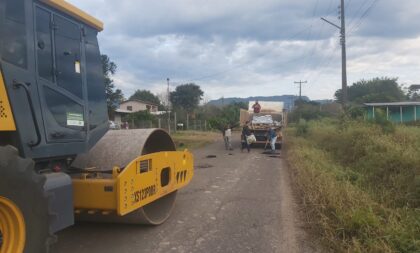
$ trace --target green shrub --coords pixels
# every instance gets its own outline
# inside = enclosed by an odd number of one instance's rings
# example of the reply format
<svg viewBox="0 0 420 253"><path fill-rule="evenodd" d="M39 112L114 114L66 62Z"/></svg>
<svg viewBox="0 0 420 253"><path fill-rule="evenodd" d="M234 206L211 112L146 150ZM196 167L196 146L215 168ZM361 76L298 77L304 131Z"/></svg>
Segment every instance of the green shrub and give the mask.
<svg viewBox="0 0 420 253"><path fill-rule="evenodd" d="M307 135L309 130L309 126L307 122L305 121L307 120L301 119L300 119L296 127L296 132L297 136L305 136Z"/></svg>
<svg viewBox="0 0 420 253"><path fill-rule="evenodd" d="M394 133L396 128L395 129L395 125L392 122L387 119L386 112L380 109L376 109L378 110L375 110L375 118L372 120L370 121L372 122L375 124L376 124L381 127L384 133Z"/></svg>
<svg viewBox="0 0 420 253"><path fill-rule="evenodd" d="M348 107L347 114L353 119L364 119L366 112L366 110L362 107L358 106L354 106L349 108Z"/></svg>
<svg viewBox="0 0 420 253"><path fill-rule="evenodd" d="M325 239L332 245L335 251L360 252L420 252L420 154L420 129L414 127L402 126L395 127L394 132L384 131L381 124L356 121L346 119L344 124L340 121L321 121L308 123L311 131L306 133L303 139L298 136L298 125L294 131L288 131L289 148L288 158L296 173L295 178L302 191L306 201L315 215L314 219L320 227Z"/></svg>

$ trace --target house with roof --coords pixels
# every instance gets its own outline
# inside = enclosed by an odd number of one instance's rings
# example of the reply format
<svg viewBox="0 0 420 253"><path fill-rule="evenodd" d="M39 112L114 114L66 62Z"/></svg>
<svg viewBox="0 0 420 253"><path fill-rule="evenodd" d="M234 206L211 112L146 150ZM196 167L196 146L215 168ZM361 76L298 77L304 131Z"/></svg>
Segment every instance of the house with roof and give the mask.
<svg viewBox="0 0 420 253"><path fill-rule="evenodd" d="M122 117L125 115L137 112L144 111L148 111L153 114L159 113L158 112L158 105L153 103L136 99L130 99L121 103L117 109L115 110L114 121L117 125L122 123Z"/></svg>
<svg viewBox="0 0 420 253"><path fill-rule="evenodd" d="M395 123L407 123L411 122L420 121L420 102L390 102L386 103L364 103L367 108L367 119L374 119L377 114L381 111L386 114L387 119Z"/></svg>

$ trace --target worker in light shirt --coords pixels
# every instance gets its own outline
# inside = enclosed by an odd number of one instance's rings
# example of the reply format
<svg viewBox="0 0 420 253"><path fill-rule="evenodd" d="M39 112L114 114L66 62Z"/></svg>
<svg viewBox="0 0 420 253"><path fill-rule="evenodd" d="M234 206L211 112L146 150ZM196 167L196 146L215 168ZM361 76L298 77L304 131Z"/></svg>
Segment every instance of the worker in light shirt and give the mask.
<svg viewBox="0 0 420 253"><path fill-rule="evenodd" d="M232 150L231 139L232 134L231 130L231 126L228 124L224 132L224 136L225 146L226 150Z"/></svg>

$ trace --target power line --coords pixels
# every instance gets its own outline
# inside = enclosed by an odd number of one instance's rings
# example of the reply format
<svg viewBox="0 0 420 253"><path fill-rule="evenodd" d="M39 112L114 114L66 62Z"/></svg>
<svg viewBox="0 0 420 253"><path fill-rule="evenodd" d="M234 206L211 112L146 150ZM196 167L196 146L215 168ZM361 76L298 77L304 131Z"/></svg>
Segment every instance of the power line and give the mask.
<svg viewBox="0 0 420 253"><path fill-rule="evenodd" d="M246 62L248 63L239 64L230 68L226 70L203 76L194 78L189 80L188 82L199 81L207 79L225 74L234 70L239 69L248 65L252 64L254 62ZM312 32L313 24L307 26L286 40L291 40L308 30L309 30L308 35L309 36L305 39L309 41L312 36ZM318 9L319 4L319 0L317 0L312 11L314 18L316 14ZM303 56L305 57L300 57L296 59L294 59L284 63L292 62L301 59L305 59L305 66L306 64L306 60L309 56ZM332 4L332 1L334 0L330 0L329 6L328 7L327 12L329 12ZM311 54L310 53L309 57L313 56L314 53L316 48L314 47ZM269 53L268 51L267 53L261 55L256 59L261 58ZM317 33L320 34L321 32Z"/></svg>
<svg viewBox="0 0 420 253"><path fill-rule="evenodd" d="M252 64L255 60L255 58L252 62L248 62L241 64L239 64L228 69L210 74L193 78L188 81L189 82L199 81L208 79L214 77L223 75L230 72L244 67ZM308 37L309 39L312 35L312 31L313 25L312 23L296 33L286 40L291 40L295 38L305 32L309 30ZM306 59L311 57L314 55L318 42L313 46L313 50L312 50L308 52L312 52L309 55L300 57L281 63L281 65L292 62L302 59L305 59L305 65L307 65L307 63ZM319 0L317 0L314 6L313 13L315 15L316 15L319 3ZM261 58L270 53L271 52L267 52L257 57L257 59ZM328 13L330 11L331 5L333 0L331 0L327 10ZM352 1L353 0L349 0L346 4L347 7ZM322 28L318 33L319 34L323 33L322 32ZM335 10L332 11L331 14L335 13ZM324 60L328 60L328 58Z"/></svg>
<svg viewBox="0 0 420 253"><path fill-rule="evenodd" d="M351 32L354 32L355 28L360 26L363 21L363 20L375 6L378 2L378 0L373 0L369 6L369 1L364 1L359 7L355 13L355 17L356 16L360 13L362 13L358 20L356 21L357 18L353 19L350 23L351 24L349 25L354 24L351 29L350 33L348 33L347 37L349 37ZM317 65L325 69L317 73L315 77L313 78L309 78L312 79L312 83L316 83L319 79L321 75L325 70L333 61L334 58L332 57L337 48L334 48L334 49L321 64ZM346 7L350 6L351 0L347 2ZM366 5L368 3L367 7L368 6L365 11L361 12Z"/></svg>
<svg viewBox="0 0 420 253"><path fill-rule="evenodd" d="M376 5L378 2L378 0L374 0L370 7L362 14L362 15L359 22L354 29L357 30L363 22L364 20L370 12Z"/></svg>
<svg viewBox="0 0 420 253"><path fill-rule="evenodd" d="M348 10L350 5L352 1L353 0L351 0L347 1L347 3L345 5L346 9Z"/></svg>
<svg viewBox="0 0 420 253"><path fill-rule="evenodd" d="M309 59L313 57L317 48L319 43L320 43L320 40L316 40L318 41L312 46L311 54L310 52L309 57L305 60L304 67L301 69L305 70L307 69L309 64L308 62L308 58L310 58ZM321 37L322 32L323 34L325 24L323 22L319 31L317 35L317 38ZM330 0L329 4L325 13L330 13L332 5L333 0ZM315 17L316 13L314 11L313 15L314 13L313 17ZM317 1L316 4L317 7L319 1ZM308 78L306 73L306 78L304 79L308 79Z"/></svg>
<svg viewBox="0 0 420 253"><path fill-rule="evenodd" d="M354 14L354 18L355 17L362 11L365 6L365 5L369 3L369 0L365 0L367 1L363 1L362 3ZM349 23L349 27L350 26L355 22L356 18L355 18Z"/></svg>
<svg viewBox="0 0 420 253"><path fill-rule="evenodd" d="M335 43L333 48L332 49L329 54L326 54L322 55L320 59L316 65L317 68L320 69L324 68L329 66L332 61L333 57L336 52L338 48L338 46L337 48L338 43ZM313 81L314 79L317 81L320 75L320 72L319 72L313 75L309 75L304 79L310 79L312 80L311 82L315 84L317 82ZM335 31L334 34L336 33Z"/></svg>
<svg viewBox="0 0 420 253"><path fill-rule="evenodd" d="M323 66L320 68L324 68L324 70L319 71L315 77L314 78L313 77L311 82L315 84L319 79L321 75L322 72L326 70L325 69L329 67L329 66L332 62L334 58L333 57L333 56L337 51L339 49L338 47L334 47L334 48L331 52L324 60L320 66Z"/></svg>
<svg viewBox="0 0 420 253"><path fill-rule="evenodd" d="M251 61L241 64L239 64L230 68L229 69L213 73L213 74L206 75L193 78L187 81L187 82L191 82L205 80L214 77L222 75L232 71L252 64L253 62L254 64L255 59L253 59L251 63ZM294 34L290 37L285 39L286 40L292 40L298 37L298 36L306 31L311 28L312 25L309 25L307 26L301 30L300 30ZM261 58L267 55L272 52L267 52L257 57L257 59Z"/></svg>
<svg viewBox="0 0 420 253"><path fill-rule="evenodd" d="M364 20L370 12L376 5L378 2L378 0L373 0L373 2L371 4L365 11L361 16L356 24L351 28L350 27L351 31L348 33L350 34L355 32L360 27Z"/></svg>
<svg viewBox="0 0 420 253"><path fill-rule="evenodd" d="M310 49L306 52L308 52L309 57L306 57L304 61L302 69L305 70L307 67L308 62L308 58L312 57L314 53L315 49L315 47L314 45L311 51ZM316 0L314 7L312 12L313 16L312 18L315 18L317 12L319 1L320 0ZM308 42L312 41L312 26L311 29L309 33L309 35L307 39ZM320 31L319 30L317 37L319 37L320 33Z"/></svg>
<svg viewBox="0 0 420 253"><path fill-rule="evenodd" d="M276 66L272 68L264 69L268 71L278 69L279 67L287 64L290 63L303 60L306 56L302 55L302 56L297 57L290 60L289 60L282 62ZM206 76L204 78L198 79L192 79L187 82L191 82L203 80L213 77L219 76L231 71L232 69L221 72L216 73L218 74ZM242 67L244 66L239 66Z"/></svg>

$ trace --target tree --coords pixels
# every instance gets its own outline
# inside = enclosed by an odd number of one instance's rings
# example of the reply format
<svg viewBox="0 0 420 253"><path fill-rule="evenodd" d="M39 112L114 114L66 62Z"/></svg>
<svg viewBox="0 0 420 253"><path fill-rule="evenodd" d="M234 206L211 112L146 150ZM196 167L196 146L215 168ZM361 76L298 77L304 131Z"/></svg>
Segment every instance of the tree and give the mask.
<svg viewBox="0 0 420 253"><path fill-rule="evenodd" d="M124 95L120 89L115 89L115 85L113 80L112 80L111 76L115 74L117 69L117 65L113 62L110 59L107 55L101 55L101 59L104 78L106 94L108 111L109 116L111 117L118 106L124 99Z"/></svg>
<svg viewBox="0 0 420 253"><path fill-rule="evenodd" d="M148 90L136 90L134 94L130 96L129 100L130 99L135 99L140 100L158 105L159 109L160 110L164 110L164 109L159 98Z"/></svg>
<svg viewBox="0 0 420 253"><path fill-rule="evenodd" d="M140 122L149 121L155 123L157 122L157 118L148 111L147 110L145 111L140 111L128 114L125 116L124 116L122 120L125 121L133 123L135 125L132 127L139 127Z"/></svg>
<svg viewBox="0 0 420 253"><path fill-rule="evenodd" d="M420 85L411 85L408 89L407 96L410 101L420 101Z"/></svg>
<svg viewBox="0 0 420 253"><path fill-rule="evenodd" d="M175 91L171 92L170 95L170 100L173 106L176 107L181 108L188 112L189 113L193 112L198 106L200 101L203 97L204 93L199 86L193 83L188 83L190 84L185 84L177 86Z"/></svg>
<svg viewBox="0 0 420 253"><path fill-rule="evenodd" d="M296 102L296 105L294 109L290 114L289 112L288 118L289 122L292 122L297 123L302 119L306 121L315 120L317 120L323 117L331 116L328 112L324 111L321 110L321 105L318 103L314 101L307 101L301 100L298 102Z"/></svg>
<svg viewBox="0 0 420 253"><path fill-rule="evenodd" d="M401 101L406 99L404 92L397 82L398 78L381 77L383 78L376 78L369 80L361 80L348 87L348 97L349 101L358 104L366 103L371 102L394 102ZM342 90L338 89L335 94L336 99L341 102L342 98Z"/></svg>
<svg viewBox="0 0 420 253"><path fill-rule="evenodd" d="M229 105L225 106L221 108L217 111L217 115L210 118L209 120L209 124L211 128L219 130L223 132L225 128L228 124L233 128L239 126L240 111L246 104L242 102L237 102L239 103L233 103Z"/></svg>
<svg viewBox="0 0 420 253"><path fill-rule="evenodd" d="M232 102L233 106L240 108L238 109L243 109L248 110L248 104L245 102L233 102L233 104Z"/></svg>

